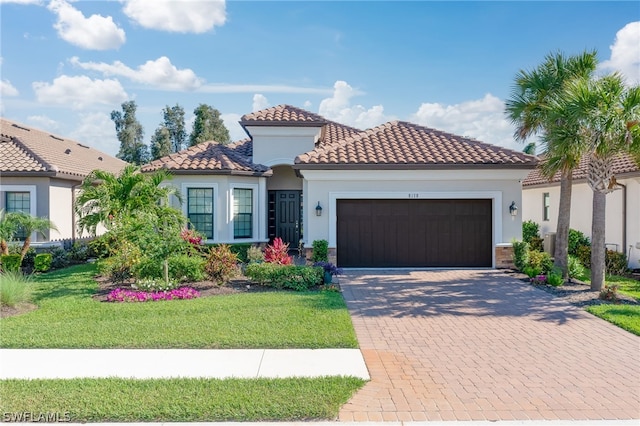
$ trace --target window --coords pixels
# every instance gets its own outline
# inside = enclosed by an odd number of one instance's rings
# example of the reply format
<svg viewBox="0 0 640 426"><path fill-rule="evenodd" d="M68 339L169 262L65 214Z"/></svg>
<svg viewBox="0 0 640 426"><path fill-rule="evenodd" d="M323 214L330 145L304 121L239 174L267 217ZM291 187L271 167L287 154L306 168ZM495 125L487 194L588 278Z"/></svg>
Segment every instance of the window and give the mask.
<svg viewBox="0 0 640 426"><path fill-rule="evenodd" d="M253 225L253 190L249 189L233 188L233 212L234 234L234 238L251 238L253 235L252 231Z"/></svg>
<svg viewBox="0 0 640 426"><path fill-rule="evenodd" d="M31 196L30 192L6 192L6 197L5 204L7 213L16 212L21 212L29 215L30 213ZM26 237L26 233L22 230L18 230L14 236L17 240L24 240Z"/></svg>
<svg viewBox="0 0 640 426"><path fill-rule="evenodd" d="M202 234L208 239L213 239L213 188L188 188L187 193L187 216L191 222L191 226L197 231Z"/></svg>
<svg viewBox="0 0 640 426"><path fill-rule="evenodd" d="M550 194L548 193L543 193L543 220L545 221L549 221L550 219Z"/></svg>

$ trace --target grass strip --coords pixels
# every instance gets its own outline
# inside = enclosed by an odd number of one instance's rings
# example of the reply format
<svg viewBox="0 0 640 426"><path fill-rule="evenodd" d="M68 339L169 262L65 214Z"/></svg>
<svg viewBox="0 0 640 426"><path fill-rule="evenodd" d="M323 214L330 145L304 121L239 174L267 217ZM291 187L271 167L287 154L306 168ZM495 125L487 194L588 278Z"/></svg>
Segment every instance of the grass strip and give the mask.
<svg viewBox="0 0 640 426"><path fill-rule="evenodd" d="M335 419L341 406L366 382L361 379L350 377L324 377L318 378L260 379L166 379L144 380L121 379L15 380L0 380L0 411L4 413L4 421L26 420L12 417L21 416L56 415L63 420L67 415L71 422L192 422L215 421L302 421L306 420Z"/></svg>
<svg viewBox="0 0 640 426"><path fill-rule="evenodd" d="M341 294L330 292L286 292L244 293L206 297L190 300L180 300L137 303L109 303L96 301L92 297L98 288L94 278L96 272L95 265L79 265L35 277L33 299L40 309L22 315L0 319L0 347L11 348L211 348L219 349L240 348L357 348L358 344L348 311Z"/></svg>
<svg viewBox="0 0 640 426"><path fill-rule="evenodd" d="M609 322L618 326L623 329L640 336L640 306L636 305L624 305L596 305L587 307L586 310L591 313Z"/></svg>

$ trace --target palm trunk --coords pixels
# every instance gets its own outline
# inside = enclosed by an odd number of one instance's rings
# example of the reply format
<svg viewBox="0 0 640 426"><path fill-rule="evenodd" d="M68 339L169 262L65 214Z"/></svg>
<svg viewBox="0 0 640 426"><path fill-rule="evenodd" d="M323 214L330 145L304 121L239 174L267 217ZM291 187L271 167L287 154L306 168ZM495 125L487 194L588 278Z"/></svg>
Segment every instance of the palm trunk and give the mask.
<svg viewBox="0 0 640 426"><path fill-rule="evenodd" d="M29 249L30 245L31 237L30 235L27 235L23 244L21 251L21 261L23 260L26 254Z"/></svg>
<svg viewBox="0 0 640 426"><path fill-rule="evenodd" d="M604 287L605 277L605 255L606 257L605 240L606 200L606 193L598 191L593 191L592 239L591 244L591 290L601 291Z"/></svg>
<svg viewBox="0 0 640 426"><path fill-rule="evenodd" d="M568 243L570 224L572 185L572 170L563 172L560 183L560 192L559 211L557 225L555 246L554 259L555 266L561 269L564 278L568 277Z"/></svg>
<svg viewBox="0 0 640 426"><path fill-rule="evenodd" d="M6 240L1 240L0 243L0 255L7 255L9 254L8 247Z"/></svg>

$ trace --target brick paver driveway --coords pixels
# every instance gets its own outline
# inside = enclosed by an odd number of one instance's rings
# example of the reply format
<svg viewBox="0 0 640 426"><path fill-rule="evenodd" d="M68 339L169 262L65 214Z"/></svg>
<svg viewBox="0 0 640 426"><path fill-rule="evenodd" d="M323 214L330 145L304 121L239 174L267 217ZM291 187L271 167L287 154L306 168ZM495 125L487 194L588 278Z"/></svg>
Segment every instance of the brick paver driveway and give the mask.
<svg viewBox="0 0 640 426"><path fill-rule="evenodd" d="M496 420L613 419L640 419L640 338L563 302L500 271L490 270L459 270L455 271L367 271L352 271L341 278L341 284L372 380L341 409L341 421Z"/></svg>

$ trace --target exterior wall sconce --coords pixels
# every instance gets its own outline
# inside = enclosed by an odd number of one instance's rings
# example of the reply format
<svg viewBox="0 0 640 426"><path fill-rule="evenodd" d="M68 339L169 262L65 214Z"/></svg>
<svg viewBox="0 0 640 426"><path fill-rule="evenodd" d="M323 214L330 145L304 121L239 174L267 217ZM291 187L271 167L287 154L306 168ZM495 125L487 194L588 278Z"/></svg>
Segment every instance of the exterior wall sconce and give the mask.
<svg viewBox="0 0 640 426"><path fill-rule="evenodd" d="M512 202L509 207L509 212L513 220L517 215L518 209L518 208L514 200Z"/></svg>
<svg viewBox="0 0 640 426"><path fill-rule="evenodd" d="M319 200L318 203L315 209L316 213L316 216L321 216L323 208L321 206Z"/></svg>

